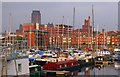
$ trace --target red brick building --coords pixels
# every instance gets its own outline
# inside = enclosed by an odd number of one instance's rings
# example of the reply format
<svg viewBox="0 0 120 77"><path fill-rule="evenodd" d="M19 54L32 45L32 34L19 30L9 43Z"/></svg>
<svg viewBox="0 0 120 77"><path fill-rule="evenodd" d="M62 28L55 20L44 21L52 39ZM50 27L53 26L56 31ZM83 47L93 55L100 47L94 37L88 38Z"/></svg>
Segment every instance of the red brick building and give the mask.
<svg viewBox="0 0 120 77"><path fill-rule="evenodd" d="M90 15L87 20L86 18L84 21L84 24L83 24L81 29L79 29L73 30L72 34L75 35L77 35L81 33L83 35L87 36L91 36L92 32L92 26L90 26Z"/></svg>
<svg viewBox="0 0 120 77"><path fill-rule="evenodd" d="M52 24L40 25L40 26L36 24L37 25L31 24L23 24L21 29L17 30L16 29L16 34L18 35L22 35L26 38L28 42L28 46L36 47L37 46L43 46L47 48L61 47L62 48L74 47L77 48L79 44L79 47L89 46L88 47L92 44L92 38L91 36L92 32L92 26L90 26L90 18L89 16L87 20L85 19L81 29L79 29L73 30L73 27L71 26L60 24ZM105 36L104 33L100 32L100 33L94 36L94 42L93 44L96 45L103 47L101 46L106 45L117 45L119 41L117 40L119 40L118 36L117 36L119 32L110 31L106 33L105 32Z"/></svg>

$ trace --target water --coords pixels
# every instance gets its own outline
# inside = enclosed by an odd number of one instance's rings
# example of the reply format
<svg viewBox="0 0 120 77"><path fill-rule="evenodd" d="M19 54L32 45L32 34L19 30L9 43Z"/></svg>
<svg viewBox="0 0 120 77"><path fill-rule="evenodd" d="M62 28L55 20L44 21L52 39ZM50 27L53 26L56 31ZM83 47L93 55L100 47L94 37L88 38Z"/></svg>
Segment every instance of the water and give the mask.
<svg viewBox="0 0 120 77"><path fill-rule="evenodd" d="M98 76L104 77L102 76L107 77L120 77L120 69L115 68L114 65L110 65L104 66L100 65L102 66L93 66L82 68L81 70L77 71L75 71L71 72L71 77L78 77L82 76L89 77L100 77Z"/></svg>

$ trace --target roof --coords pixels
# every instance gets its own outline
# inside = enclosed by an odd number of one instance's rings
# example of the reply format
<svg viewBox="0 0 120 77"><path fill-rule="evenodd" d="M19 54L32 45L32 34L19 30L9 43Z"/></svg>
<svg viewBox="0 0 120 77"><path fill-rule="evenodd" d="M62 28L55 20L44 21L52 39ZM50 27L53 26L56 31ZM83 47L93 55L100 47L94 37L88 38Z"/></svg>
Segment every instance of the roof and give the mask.
<svg viewBox="0 0 120 77"><path fill-rule="evenodd" d="M4 38L6 37L0 36L0 40Z"/></svg>
<svg viewBox="0 0 120 77"><path fill-rule="evenodd" d="M37 65L32 65L30 66L28 67L30 68L39 66Z"/></svg>
<svg viewBox="0 0 120 77"><path fill-rule="evenodd" d="M57 64L61 64L73 62L78 62L75 60L65 60L67 61L62 61L55 63Z"/></svg>
<svg viewBox="0 0 120 77"><path fill-rule="evenodd" d="M19 56L15 58L16 57L8 56L7 59L8 61L16 59L19 59L28 58L28 56Z"/></svg>

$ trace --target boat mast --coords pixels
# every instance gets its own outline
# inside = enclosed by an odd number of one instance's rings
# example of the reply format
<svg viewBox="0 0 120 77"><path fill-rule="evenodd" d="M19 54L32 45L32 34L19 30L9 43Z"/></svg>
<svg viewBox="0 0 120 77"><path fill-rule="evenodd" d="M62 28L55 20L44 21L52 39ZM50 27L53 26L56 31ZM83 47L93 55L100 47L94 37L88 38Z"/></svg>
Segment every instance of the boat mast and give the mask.
<svg viewBox="0 0 120 77"><path fill-rule="evenodd" d="M91 47L94 52L94 7L93 9L94 5L92 5L92 45L91 46L93 47Z"/></svg>
<svg viewBox="0 0 120 77"><path fill-rule="evenodd" d="M57 43L58 43L57 47L59 47L59 23L58 26L58 38L56 39L58 39Z"/></svg>
<svg viewBox="0 0 120 77"><path fill-rule="evenodd" d="M39 40L38 42L39 36L38 37L39 27L39 23L36 23L36 27L37 33L37 51L38 49L38 44Z"/></svg>
<svg viewBox="0 0 120 77"><path fill-rule="evenodd" d="M30 26L30 50L31 48L31 33L32 35L31 30L31 23Z"/></svg>
<svg viewBox="0 0 120 77"><path fill-rule="evenodd" d="M89 19L88 26L88 40L90 37L90 15L89 17L88 21ZM89 47L89 40L88 42L88 49Z"/></svg>
<svg viewBox="0 0 120 77"><path fill-rule="evenodd" d="M79 24L78 26L78 49L79 47Z"/></svg>
<svg viewBox="0 0 120 77"><path fill-rule="evenodd" d="M64 38L64 17L63 15L62 23L63 27L62 25L62 39ZM62 49L64 49L64 44L63 39L62 42Z"/></svg>
<svg viewBox="0 0 120 77"><path fill-rule="evenodd" d="M8 33L10 34L11 33L12 21L12 14L10 12L9 17L9 28L8 26L9 30Z"/></svg>
<svg viewBox="0 0 120 77"><path fill-rule="evenodd" d="M69 16L68 18L68 50L69 48Z"/></svg>
<svg viewBox="0 0 120 77"><path fill-rule="evenodd" d="M75 6L73 9L73 29L75 25ZM74 43L73 46L74 48Z"/></svg>
<svg viewBox="0 0 120 77"><path fill-rule="evenodd" d="M98 44L98 24L97 26L97 38L96 36L97 42L97 49L99 49Z"/></svg>
<svg viewBox="0 0 120 77"><path fill-rule="evenodd" d="M105 44L105 36L106 38L105 33L105 24L104 27L104 33L103 31L104 34L103 35L104 39L103 37L104 41L104 47L103 47L104 49L106 45Z"/></svg>
<svg viewBox="0 0 120 77"><path fill-rule="evenodd" d="M51 42L51 50L52 48L52 39L53 41L52 36L52 27L51 29L51 40L50 38Z"/></svg>
<svg viewBox="0 0 120 77"><path fill-rule="evenodd" d="M73 8L73 27L74 29L75 21L75 8Z"/></svg>

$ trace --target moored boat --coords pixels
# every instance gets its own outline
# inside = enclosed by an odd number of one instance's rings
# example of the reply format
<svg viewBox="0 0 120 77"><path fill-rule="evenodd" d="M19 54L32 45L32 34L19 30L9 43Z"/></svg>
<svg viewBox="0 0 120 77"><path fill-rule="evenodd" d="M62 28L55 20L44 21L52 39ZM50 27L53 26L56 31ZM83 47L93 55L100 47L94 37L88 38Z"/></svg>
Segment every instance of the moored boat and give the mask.
<svg viewBox="0 0 120 77"><path fill-rule="evenodd" d="M66 60L66 61L52 62L49 63L44 65L43 68L45 70L70 70L71 69L72 70L76 68L74 67L77 67L79 65L77 60Z"/></svg>
<svg viewBox="0 0 120 77"><path fill-rule="evenodd" d="M90 54L86 54L84 58L78 60L78 64L79 63L81 67L89 66L94 64L94 60L92 55Z"/></svg>
<svg viewBox="0 0 120 77"><path fill-rule="evenodd" d="M95 57L94 61L95 59L95 65L102 65L109 64L113 64L113 61L112 56L99 56Z"/></svg>
<svg viewBox="0 0 120 77"><path fill-rule="evenodd" d="M36 65L32 65L28 67L30 68L29 69L30 77L36 77L34 76L39 77L42 76L40 77L44 76L44 72L41 67L42 66Z"/></svg>

